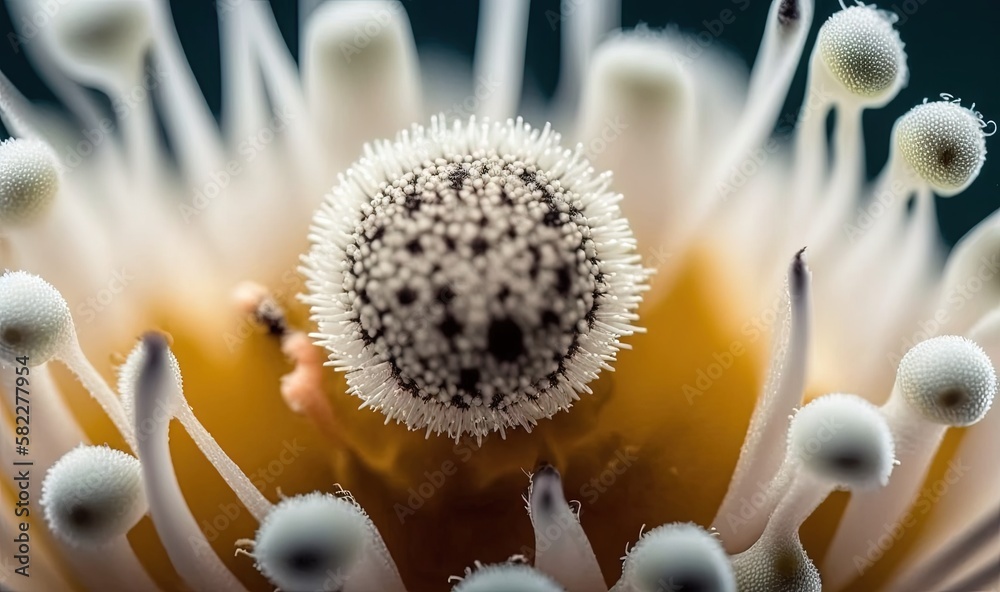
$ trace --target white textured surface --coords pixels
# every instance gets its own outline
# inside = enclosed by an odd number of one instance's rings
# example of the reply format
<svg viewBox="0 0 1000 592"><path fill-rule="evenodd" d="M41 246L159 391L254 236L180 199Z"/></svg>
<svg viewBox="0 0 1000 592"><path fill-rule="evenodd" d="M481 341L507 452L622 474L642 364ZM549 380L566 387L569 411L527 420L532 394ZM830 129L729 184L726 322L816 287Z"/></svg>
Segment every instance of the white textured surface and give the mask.
<svg viewBox="0 0 1000 592"><path fill-rule="evenodd" d="M47 145L37 140L10 139L0 143L0 225L15 225L31 223L46 211L58 193L60 185L60 177L56 156Z"/></svg>
<svg viewBox="0 0 1000 592"><path fill-rule="evenodd" d="M851 6L832 15L821 28L817 40L817 50L822 61L834 79L852 94L860 97L877 100L893 95L906 82L907 76L906 58L898 32L892 27L897 17L891 13L879 10L871 6Z"/></svg>
<svg viewBox="0 0 1000 592"><path fill-rule="evenodd" d="M991 407L997 388L997 378L991 360L979 346L967 338L956 336L943 336L923 341L907 352L900 363L897 376L897 383L904 398L917 412L930 421L951 426L966 426L978 422Z"/></svg>
<svg viewBox="0 0 1000 592"><path fill-rule="evenodd" d="M471 574L453 588L453 592L507 592L515 590L519 592L563 592L562 588L546 576L526 565L510 564L481 567Z"/></svg>
<svg viewBox="0 0 1000 592"><path fill-rule="evenodd" d="M896 148L910 167L918 174L921 179L937 192L945 196L953 195L968 186L978 175L985 161L986 151L984 123L978 114L954 102L946 100L924 103L913 108L899 120L895 132Z"/></svg>
<svg viewBox="0 0 1000 592"><path fill-rule="evenodd" d="M793 418L789 431L789 455L812 473L840 487L854 490L875 488L886 484L892 471L895 451L890 427L876 406L857 396L844 394L831 394L819 398L802 408Z"/></svg>
<svg viewBox="0 0 1000 592"><path fill-rule="evenodd" d="M735 592L736 584L730 561L718 539L699 526L692 523L674 523L658 527L644 534L625 558L622 578L614 588L614 592L653 592L661 590L712 590L718 592Z"/></svg>
<svg viewBox="0 0 1000 592"><path fill-rule="evenodd" d="M44 364L63 348L71 340L73 325L70 310L59 291L43 279L27 272L17 271L4 274L0 279L0 356L11 364L15 358L28 357L27 365L32 367Z"/></svg>
<svg viewBox="0 0 1000 592"><path fill-rule="evenodd" d="M50 529L61 539L75 547L91 547L105 545L126 534L148 510L141 477L140 462L133 456L106 446L79 446L65 455L50 468L43 483L41 502Z"/></svg>

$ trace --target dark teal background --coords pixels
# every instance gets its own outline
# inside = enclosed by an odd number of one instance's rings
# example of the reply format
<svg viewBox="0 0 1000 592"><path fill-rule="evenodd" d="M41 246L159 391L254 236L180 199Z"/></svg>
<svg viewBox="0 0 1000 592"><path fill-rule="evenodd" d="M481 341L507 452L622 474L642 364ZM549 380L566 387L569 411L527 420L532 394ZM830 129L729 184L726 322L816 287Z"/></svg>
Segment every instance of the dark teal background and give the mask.
<svg viewBox="0 0 1000 592"><path fill-rule="evenodd" d="M1000 119L1000 82L997 75L997 62L1000 57L1000 0L884 0L877 5L900 15L899 29L909 58L910 83L885 109L866 112L865 123L868 169L871 174L879 170L887 158L890 130L896 118L925 97L935 98L943 91L962 98L965 105L975 102L987 119ZM740 16L717 39L751 63L756 51L769 4L768 0L623 0L623 26L633 26L642 21L655 28L674 22L683 29L697 33L708 28L706 22L718 18L722 9L732 9ZM454 52L472 63L479 4L474 0L404 0L419 49L433 46ZM212 107L218 112L220 101L218 30L214 3L207 0L171 0L180 35L196 75ZM938 199L938 208L944 239L951 245L973 225L1000 206L1000 135L987 140L987 149L993 151L977 181L963 194L951 199ZM532 0L527 50L525 85L551 95L557 83L561 34L550 25L550 16L560 14L560 0ZM0 44L0 68L30 99L52 98L20 55L7 43ZM297 3L293 0L270 0L292 53L297 53ZM840 7L837 0L817 0L812 37L824 19ZM804 91L804 59L785 112L794 113ZM0 12L0 29L6 38L13 25L5 9ZM562 0L570 5L589 0Z"/></svg>

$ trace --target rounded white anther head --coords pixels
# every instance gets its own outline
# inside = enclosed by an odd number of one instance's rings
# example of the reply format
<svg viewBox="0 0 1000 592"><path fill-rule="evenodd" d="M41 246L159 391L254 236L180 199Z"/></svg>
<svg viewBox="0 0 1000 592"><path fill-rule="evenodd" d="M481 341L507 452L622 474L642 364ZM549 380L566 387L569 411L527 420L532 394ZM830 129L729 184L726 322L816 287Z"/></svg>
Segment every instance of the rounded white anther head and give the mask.
<svg viewBox="0 0 1000 592"><path fill-rule="evenodd" d="M142 482L140 461L131 455L105 446L79 446L65 455L49 469L42 486L41 504L50 529L56 536L74 547L91 547L104 545L127 533L147 511L147 502Z"/></svg>
<svg viewBox="0 0 1000 592"><path fill-rule="evenodd" d="M894 14L868 6L857 5L834 13L821 27L816 42L816 57L835 82L839 84L843 96L870 106L881 105L891 100L906 83L908 74L904 45L893 25L897 18Z"/></svg>
<svg viewBox="0 0 1000 592"><path fill-rule="evenodd" d="M314 590L337 589L350 574L350 570L366 552L371 540L370 526L360 508L346 499L329 494L316 492L285 499L274 508L257 530L253 554L258 568L274 585L286 590Z"/></svg>
<svg viewBox="0 0 1000 592"><path fill-rule="evenodd" d="M946 197L952 196L962 191L972 183L978 175L985 161L986 153L984 122L979 114L951 100L924 103L913 108L898 120L895 130L895 148L920 179L940 195Z"/></svg>
<svg viewBox="0 0 1000 592"><path fill-rule="evenodd" d="M38 366L47 362L67 345L73 337L73 326L69 307L60 292L40 277L23 271L13 271L0 276L0 359L12 364L18 358L27 357L27 366Z"/></svg>
<svg viewBox="0 0 1000 592"><path fill-rule="evenodd" d="M563 592L563 588L546 575L526 565L509 563L481 567L467 576L453 588L453 592Z"/></svg>
<svg viewBox="0 0 1000 592"><path fill-rule="evenodd" d="M103 83L109 82L109 76L116 77L124 73L123 68L141 67L143 58L152 36L152 20L150 2L146 0L75 0L61 5L54 15L52 25L52 41L55 54L65 67L88 80ZM139 73L128 71L128 75Z"/></svg>
<svg viewBox="0 0 1000 592"><path fill-rule="evenodd" d="M129 421L135 421L135 409L134 404L140 376L146 360L146 345L144 340L140 340L135 346L118 372L118 390L123 408ZM175 396L170 400L167 411L169 417L175 417L179 413L182 403L183 383L179 363L171 350L166 349L170 371L174 378L177 387L173 392Z"/></svg>
<svg viewBox="0 0 1000 592"><path fill-rule="evenodd" d="M719 540L700 527L692 523L676 523L661 526L646 533L628 554L624 562L622 580L619 585L624 592L657 592L663 590L711 590L719 592L735 592L736 584L730 561Z"/></svg>
<svg viewBox="0 0 1000 592"><path fill-rule="evenodd" d="M788 455L811 473L839 487L854 490L865 490L885 485L894 466L895 452L891 430L883 416L875 406L856 395L842 394L831 394L816 399L798 411L793 418L789 430Z"/></svg>
<svg viewBox="0 0 1000 592"><path fill-rule="evenodd" d="M989 356L974 342L961 336L940 336L921 342L908 351L899 364L896 381L896 388L908 404L922 416L931 422L951 426L967 426L979 422L990 409L997 390L997 380L995 370Z"/></svg>
<svg viewBox="0 0 1000 592"><path fill-rule="evenodd" d="M0 143L0 226L31 224L45 213L59 191L60 177L58 160L50 147L41 141L28 139L10 139Z"/></svg>

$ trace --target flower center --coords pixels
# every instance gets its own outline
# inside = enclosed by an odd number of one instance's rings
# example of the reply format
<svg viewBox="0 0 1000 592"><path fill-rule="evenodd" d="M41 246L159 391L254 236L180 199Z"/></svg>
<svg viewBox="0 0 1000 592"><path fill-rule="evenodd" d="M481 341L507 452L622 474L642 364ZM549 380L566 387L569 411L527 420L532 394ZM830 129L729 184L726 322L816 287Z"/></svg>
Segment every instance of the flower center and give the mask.
<svg viewBox="0 0 1000 592"><path fill-rule="evenodd" d="M387 363L397 384L414 397L463 409L485 405L495 409L538 397L567 381L565 364L579 352L579 340L593 325L607 286L589 224L577 196L534 165L489 153L440 159L421 165L396 180L383 183L364 207L364 214L345 250L349 264L343 288L352 298L351 307L362 341Z"/></svg>

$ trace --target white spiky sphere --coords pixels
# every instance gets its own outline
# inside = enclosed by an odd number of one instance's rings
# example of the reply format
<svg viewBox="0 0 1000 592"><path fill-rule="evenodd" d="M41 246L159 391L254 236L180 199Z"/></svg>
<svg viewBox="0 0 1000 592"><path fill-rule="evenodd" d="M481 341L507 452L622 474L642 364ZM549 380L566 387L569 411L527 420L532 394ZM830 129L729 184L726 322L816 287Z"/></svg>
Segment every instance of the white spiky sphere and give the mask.
<svg viewBox="0 0 1000 592"><path fill-rule="evenodd" d="M995 370L989 356L974 342L961 336L941 336L923 341L910 349L900 362L897 373L897 388L909 405L929 421L950 426L967 426L979 422L989 410L997 392L997 380Z"/></svg>
<svg viewBox="0 0 1000 592"><path fill-rule="evenodd" d="M947 197L959 193L971 184L978 175L985 161L986 149L983 121L978 114L954 102L945 100L924 103L913 108L899 119L894 132L896 149L920 179L940 195Z"/></svg>
<svg viewBox="0 0 1000 592"><path fill-rule="evenodd" d="M719 592L735 592L736 586L730 562L719 540L700 527L692 523L677 523L660 526L644 534L625 558L622 578L623 592L657 592L661 590L713 590Z"/></svg>
<svg viewBox="0 0 1000 592"><path fill-rule="evenodd" d="M370 540L369 525L361 510L348 500L329 494L315 492L286 499L277 505L261 525L256 534L253 553L260 571L274 584L284 590L308 590L339 589L351 568L365 552Z"/></svg>
<svg viewBox="0 0 1000 592"><path fill-rule="evenodd" d="M36 221L48 210L59 191L60 185L59 165L56 157L49 146L41 141L28 139L10 139L0 143L0 226L16 226L30 224Z"/></svg>
<svg viewBox="0 0 1000 592"><path fill-rule="evenodd" d="M894 466L895 454L893 438L889 425L876 406L855 395L843 394L830 394L815 399L796 413L789 429L789 455L811 473L842 488L853 490L864 490L884 486L887 482Z"/></svg>
<svg viewBox="0 0 1000 592"><path fill-rule="evenodd" d="M881 104L894 97L907 80L906 56L898 33L893 26L896 19L894 14L879 10L872 6L851 6L831 15L821 28L817 37L816 50L819 61L830 75L840 86L845 95L868 104Z"/></svg>
<svg viewBox="0 0 1000 592"><path fill-rule="evenodd" d="M68 305L60 292L50 284L38 276L22 271L6 272L0 279L0 358L9 363L14 363L16 359L26 357L28 366L38 366L47 362L67 345L73 337L73 323Z"/></svg>
<svg viewBox="0 0 1000 592"><path fill-rule="evenodd" d="M147 502L142 481L140 461L131 455L105 446L85 446L81 445L65 455L49 469L42 486L41 504L51 531L62 540L75 547L101 547L126 534L147 512Z"/></svg>
<svg viewBox="0 0 1000 592"><path fill-rule="evenodd" d="M526 565L516 564L500 564L480 567L465 578L453 588L453 592L564 592L563 588L546 575Z"/></svg>

